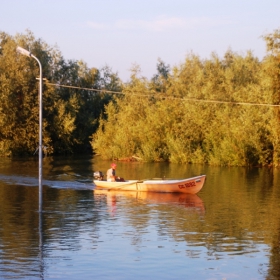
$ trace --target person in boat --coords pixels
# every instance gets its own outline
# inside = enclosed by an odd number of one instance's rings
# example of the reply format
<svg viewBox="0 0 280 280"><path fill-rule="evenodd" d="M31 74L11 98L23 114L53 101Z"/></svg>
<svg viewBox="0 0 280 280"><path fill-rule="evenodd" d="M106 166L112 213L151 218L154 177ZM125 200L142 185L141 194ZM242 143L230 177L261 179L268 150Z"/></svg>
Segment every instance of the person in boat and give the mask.
<svg viewBox="0 0 280 280"><path fill-rule="evenodd" d="M117 165L114 163L112 163L111 166L111 168L107 170L107 181L114 182L120 182L124 181L124 179L117 176L116 175L116 169Z"/></svg>

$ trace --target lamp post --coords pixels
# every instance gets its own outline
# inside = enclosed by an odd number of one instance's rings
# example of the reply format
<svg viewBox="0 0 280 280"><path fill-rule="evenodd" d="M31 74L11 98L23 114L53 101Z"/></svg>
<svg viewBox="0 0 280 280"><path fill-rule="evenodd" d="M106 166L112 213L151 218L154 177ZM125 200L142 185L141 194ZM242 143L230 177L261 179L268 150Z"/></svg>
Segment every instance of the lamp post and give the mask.
<svg viewBox="0 0 280 280"><path fill-rule="evenodd" d="M28 56L33 58L38 62L40 70L39 90L39 149L38 147L39 155L39 212L42 212L42 85L43 81L42 76L42 66L38 58L37 58L30 52L23 48L18 46L16 49L18 53L22 54L23 55Z"/></svg>

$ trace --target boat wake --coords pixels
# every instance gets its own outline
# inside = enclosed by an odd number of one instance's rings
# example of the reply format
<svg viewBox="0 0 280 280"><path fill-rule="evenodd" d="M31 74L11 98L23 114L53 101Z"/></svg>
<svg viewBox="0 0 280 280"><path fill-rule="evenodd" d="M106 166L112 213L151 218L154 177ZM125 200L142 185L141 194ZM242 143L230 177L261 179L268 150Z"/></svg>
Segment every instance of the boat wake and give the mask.
<svg viewBox="0 0 280 280"><path fill-rule="evenodd" d="M94 185L91 180L87 179L82 179L78 180L74 180L72 181L66 180L67 181L55 180L42 180L43 187L44 186L45 186L53 188L65 189L86 190L92 190L94 189ZM10 185L15 185L37 187L38 185L38 178L25 176L13 175L14 176L4 175L0 174L0 181Z"/></svg>

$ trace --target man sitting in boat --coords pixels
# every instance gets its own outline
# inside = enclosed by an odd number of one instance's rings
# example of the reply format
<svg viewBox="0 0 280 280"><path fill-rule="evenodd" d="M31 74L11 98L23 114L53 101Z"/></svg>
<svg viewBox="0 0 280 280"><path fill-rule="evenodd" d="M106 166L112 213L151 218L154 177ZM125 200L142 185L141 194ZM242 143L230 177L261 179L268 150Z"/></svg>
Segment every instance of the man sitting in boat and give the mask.
<svg viewBox="0 0 280 280"><path fill-rule="evenodd" d="M120 182L124 181L124 179L117 176L116 177L116 172L115 170L117 166L115 163L112 163L111 166L111 168L107 170L107 181L114 182Z"/></svg>

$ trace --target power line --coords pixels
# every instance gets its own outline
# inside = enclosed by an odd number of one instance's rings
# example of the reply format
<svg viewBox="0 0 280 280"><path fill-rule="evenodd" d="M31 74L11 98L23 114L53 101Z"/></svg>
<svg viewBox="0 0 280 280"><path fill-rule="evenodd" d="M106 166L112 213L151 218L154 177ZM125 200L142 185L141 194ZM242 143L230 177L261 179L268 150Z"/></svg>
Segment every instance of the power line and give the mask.
<svg viewBox="0 0 280 280"><path fill-rule="evenodd" d="M174 97L158 95L138 94L133 93L132 95L139 96L152 97L156 98L171 99L176 100L191 101L209 103L227 104L238 105L257 106L276 107L280 107L280 105L263 103L240 102L226 101L204 99L192 98L185 98L187 97L182 98L178 97ZM117 91L113 91L104 89L98 89L79 87L78 86L64 85L51 83L47 81L46 83L53 86L57 87L70 88L82 90L93 91L118 94L126 95L126 93Z"/></svg>
<svg viewBox="0 0 280 280"><path fill-rule="evenodd" d="M64 85L56 84L48 82L45 82L49 85L55 86L57 87L70 88L82 90L93 91L104 92L113 93L120 94L124 94L124 93L116 91L112 91L103 89L99 89L87 88L75 86Z"/></svg>
<svg viewBox="0 0 280 280"><path fill-rule="evenodd" d="M209 100L193 98L181 98L184 100L189 100L201 102L212 103L222 103L226 104L241 105L258 106L276 107L280 107L280 105L271 104L263 103L259 103L241 102L224 101L214 100Z"/></svg>

